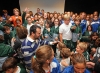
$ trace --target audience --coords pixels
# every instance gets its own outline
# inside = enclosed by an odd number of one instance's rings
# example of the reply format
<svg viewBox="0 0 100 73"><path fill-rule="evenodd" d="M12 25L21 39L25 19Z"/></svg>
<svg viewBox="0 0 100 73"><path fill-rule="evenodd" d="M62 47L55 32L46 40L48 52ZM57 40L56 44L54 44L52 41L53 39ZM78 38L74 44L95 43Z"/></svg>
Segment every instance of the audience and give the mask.
<svg viewBox="0 0 100 73"><path fill-rule="evenodd" d="M100 64L99 59L100 52L99 54L100 30L100 22L99 13L96 11L93 12L93 14L87 14L84 12L80 12L80 14L72 12L68 12L60 13L56 11L52 12L45 12L45 10L43 9L37 8L37 12L36 13L32 12L29 8L25 8L25 9L20 17L20 14L19 9L15 8L13 10L14 15L10 16L9 17L8 12L7 10L3 10L3 15L0 16L0 55L0 72L9 73L26 73L27 70L27 73L75 73L89 73L88 69L91 72L99 73L100 72L98 68L99 68ZM19 63L23 65L21 67L18 65ZM15 59L17 60L15 63ZM22 67L23 69L20 68ZM51 58L52 56L52 60ZM91 70L92 68L92 72Z"/></svg>

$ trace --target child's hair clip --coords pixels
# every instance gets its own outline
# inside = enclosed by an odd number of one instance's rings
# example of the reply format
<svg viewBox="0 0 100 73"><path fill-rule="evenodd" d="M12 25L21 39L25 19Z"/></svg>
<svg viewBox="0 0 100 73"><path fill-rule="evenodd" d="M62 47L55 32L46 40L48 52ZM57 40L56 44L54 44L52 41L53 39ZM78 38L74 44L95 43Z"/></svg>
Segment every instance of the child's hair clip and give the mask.
<svg viewBox="0 0 100 73"><path fill-rule="evenodd" d="M36 58L35 54L34 57L35 58Z"/></svg>

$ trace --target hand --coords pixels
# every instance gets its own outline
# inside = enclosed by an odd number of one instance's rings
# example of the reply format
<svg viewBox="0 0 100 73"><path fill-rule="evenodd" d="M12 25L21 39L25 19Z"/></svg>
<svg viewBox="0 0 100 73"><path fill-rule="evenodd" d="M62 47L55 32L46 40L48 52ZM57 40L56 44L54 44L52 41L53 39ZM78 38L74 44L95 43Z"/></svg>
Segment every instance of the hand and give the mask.
<svg viewBox="0 0 100 73"><path fill-rule="evenodd" d="M72 29L76 29L76 26L73 26Z"/></svg>
<svg viewBox="0 0 100 73"><path fill-rule="evenodd" d="M86 66L90 68L91 67L92 69L95 65L96 64L92 62L88 62L87 61Z"/></svg>
<svg viewBox="0 0 100 73"><path fill-rule="evenodd" d="M50 32L50 28L46 29L49 31L47 32Z"/></svg>
<svg viewBox="0 0 100 73"><path fill-rule="evenodd" d="M58 37L57 38L56 36L55 41L58 41Z"/></svg>
<svg viewBox="0 0 100 73"><path fill-rule="evenodd" d="M24 11L27 12L29 12L29 8L26 7Z"/></svg>
<svg viewBox="0 0 100 73"><path fill-rule="evenodd" d="M48 36L45 36L45 38L48 38Z"/></svg>
<svg viewBox="0 0 100 73"><path fill-rule="evenodd" d="M56 44L60 41L54 41L53 44Z"/></svg>
<svg viewBox="0 0 100 73"><path fill-rule="evenodd" d="M14 37L10 40L13 42L17 41L16 40Z"/></svg>

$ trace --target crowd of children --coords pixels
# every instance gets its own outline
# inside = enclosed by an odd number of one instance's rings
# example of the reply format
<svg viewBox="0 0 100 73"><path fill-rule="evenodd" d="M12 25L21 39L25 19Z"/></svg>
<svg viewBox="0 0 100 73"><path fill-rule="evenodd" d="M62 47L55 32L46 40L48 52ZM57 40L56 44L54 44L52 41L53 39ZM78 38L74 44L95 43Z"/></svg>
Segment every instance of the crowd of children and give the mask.
<svg viewBox="0 0 100 73"><path fill-rule="evenodd" d="M87 14L84 12L82 12L79 14L71 12L59 13L55 11L53 13L49 12L46 12L42 9L41 11L38 7L37 9L37 13L34 13L27 8L23 11L22 16L20 16L20 13L18 9L16 7L13 11L14 15L10 16L10 14L9 16L7 10L3 10L3 16L0 16L0 72L7 73L95 73L100 73L100 69L99 71L100 65L100 21L99 14L96 10L93 14Z"/></svg>

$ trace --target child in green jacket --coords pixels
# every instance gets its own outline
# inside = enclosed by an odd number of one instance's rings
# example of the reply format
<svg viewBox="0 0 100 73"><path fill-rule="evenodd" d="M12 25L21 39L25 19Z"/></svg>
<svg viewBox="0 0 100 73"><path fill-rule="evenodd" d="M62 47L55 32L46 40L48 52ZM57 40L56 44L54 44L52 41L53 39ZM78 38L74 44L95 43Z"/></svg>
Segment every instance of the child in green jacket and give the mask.
<svg viewBox="0 0 100 73"><path fill-rule="evenodd" d="M80 26L80 19L76 18L75 20L75 24L71 27L72 35L72 39L74 47L75 48L76 48L77 42L81 39L82 35L82 30Z"/></svg>

